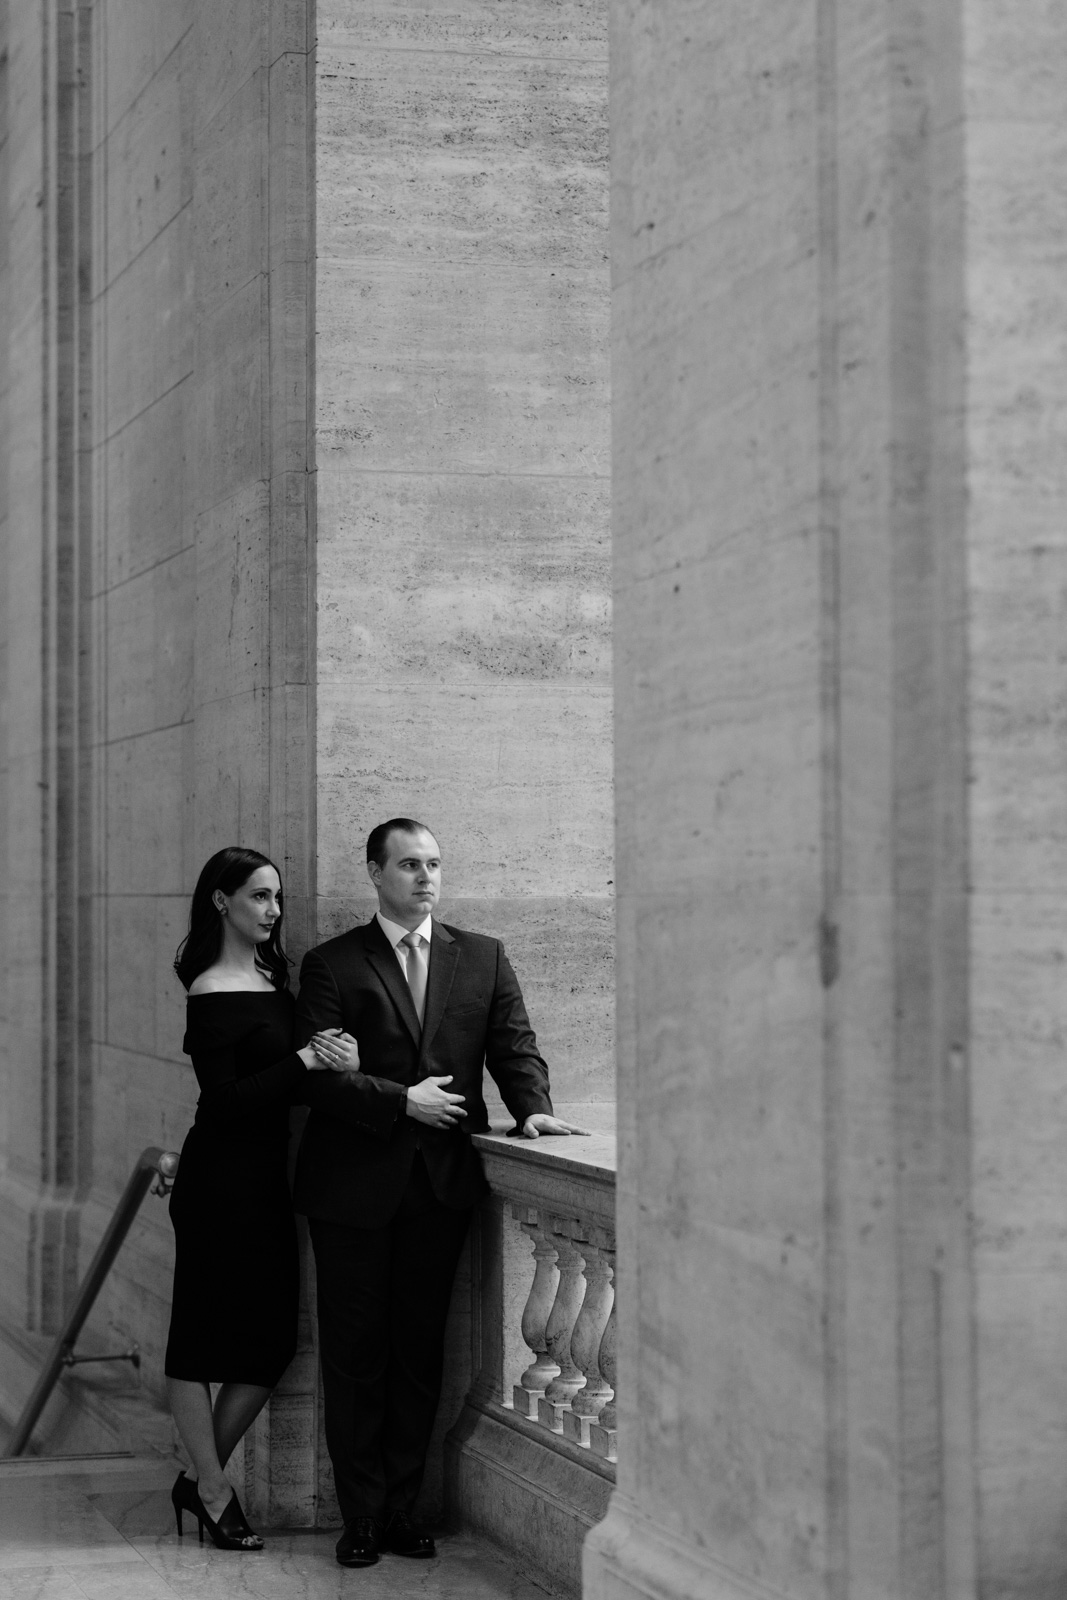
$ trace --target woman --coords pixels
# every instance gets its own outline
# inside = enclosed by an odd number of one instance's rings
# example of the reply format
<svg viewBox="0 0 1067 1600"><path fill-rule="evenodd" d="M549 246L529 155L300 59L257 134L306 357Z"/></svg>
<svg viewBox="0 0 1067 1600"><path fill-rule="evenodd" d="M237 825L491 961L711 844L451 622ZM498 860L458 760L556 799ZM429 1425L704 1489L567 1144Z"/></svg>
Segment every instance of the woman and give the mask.
<svg viewBox="0 0 1067 1600"><path fill-rule="evenodd" d="M294 1005L280 934L283 907L280 877L271 860L254 850L228 846L208 860L194 890L188 935L179 948L174 967L188 993L185 1050L191 1057L201 1091L194 1125L185 1142L169 1208L177 1237L174 1290L165 1368L171 1410L196 1476L179 1475L172 1493L179 1535L187 1509L219 1548L260 1550L264 1541L250 1529L222 1469L295 1353L298 1300L297 1240L286 1175L289 1107L300 1102L307 1072L358 1061L348 1035L320 1035L299 1052L293 1049ZM221 1383L212 1409L210 1382Z"/></svg>

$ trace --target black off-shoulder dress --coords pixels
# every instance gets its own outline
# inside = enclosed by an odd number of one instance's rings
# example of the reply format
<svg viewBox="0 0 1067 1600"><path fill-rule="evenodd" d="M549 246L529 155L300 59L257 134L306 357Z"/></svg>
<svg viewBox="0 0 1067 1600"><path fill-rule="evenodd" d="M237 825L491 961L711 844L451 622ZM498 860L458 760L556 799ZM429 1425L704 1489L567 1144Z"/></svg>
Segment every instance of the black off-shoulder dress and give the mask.
<svg viewBox="0 0 1067 1600"><path fill-rule="evenodd" d="M286 1172L290 1104L301 1102L306 1069L293 1049L294 1000L287 991L216 992L188 998L184 1051L191 1056L201 1091L194 1125L185 1141L169 1207L177 1241L171 1321L165 1361L165 1374L180 1379L274 1386L295 1354L298 1302L297 1238Z"/></svg>

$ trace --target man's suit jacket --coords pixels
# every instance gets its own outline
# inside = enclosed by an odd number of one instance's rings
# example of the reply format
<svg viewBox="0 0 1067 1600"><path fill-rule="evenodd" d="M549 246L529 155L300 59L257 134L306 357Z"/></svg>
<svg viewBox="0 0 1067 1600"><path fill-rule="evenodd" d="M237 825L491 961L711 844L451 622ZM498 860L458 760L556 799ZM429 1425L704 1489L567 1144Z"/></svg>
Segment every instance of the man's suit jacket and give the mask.
<svg viewBox="0 0 1067 1600"><path fill-rule="evenodd" d="M415 1148L421 1149L435 1194L450 1207L471 1206L484 1190L484 1177L469 1135L489 1128L482 1090L483 1063L520 1126L533 1113L552 1111L547 1068L538 1052L517 979L498 940L433 922L424 1021L422 1032L405 975L377 918L309 951L303 960L297 1012L297 1044L302 1047L316 1031L336 1027L353 1034L359 1045L360 1069L354 1072L315 1071L308 1075L306 1097L311 1108L298 1156L294 1192L295 1209L310 1216L358 1227L383 1226L397 1209L407 1183ZM402 1091L427 1076L452 1076L447 1092L463 1094L466 1116L457 1128L446 1132L418 1122L401 1110Z"/></svg>

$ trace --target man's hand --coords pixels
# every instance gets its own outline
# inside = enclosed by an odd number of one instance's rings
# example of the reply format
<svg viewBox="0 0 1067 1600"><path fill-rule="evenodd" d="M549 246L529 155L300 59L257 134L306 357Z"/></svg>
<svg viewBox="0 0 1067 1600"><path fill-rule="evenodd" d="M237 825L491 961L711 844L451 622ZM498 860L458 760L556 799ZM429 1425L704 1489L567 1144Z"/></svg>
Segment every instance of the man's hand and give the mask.
<svg viewBox="0 0 1067 1600"><path fill-rule="evenodd" d="M437 1077L427 1077L408 1089L406 1101L407 1115L424 1124L448 1130L457 1125L458 1119L466 1115L463 1105L464 1096L447 1092L443 1087L452 1081L452 1075Z"/></svg>
<svg viewBox="0 0 1067 1600"><path fill-rule="evenodd" d="M535 1139L542 1135L576 1135L589 1136L588 1131L569 1124L549 1114L540 1113L528 1116L523 1125L522 1132L524 1137Z"/></svg>

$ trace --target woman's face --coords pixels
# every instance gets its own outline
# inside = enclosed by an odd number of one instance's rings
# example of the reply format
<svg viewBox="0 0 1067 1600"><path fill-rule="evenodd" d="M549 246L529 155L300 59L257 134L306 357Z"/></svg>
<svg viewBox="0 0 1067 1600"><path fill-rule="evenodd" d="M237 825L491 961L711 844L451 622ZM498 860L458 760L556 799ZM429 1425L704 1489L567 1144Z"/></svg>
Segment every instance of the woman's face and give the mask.
<svg viewBox="0 0 1067 1600"><path fill-rule="evenodd" d="M255 870L246 882L228 897L220 890L215 891L214 902L223 912L224 920L238 936L252 944L265 943L282 914L280 878L272 866L264 866Z"/></svg>

